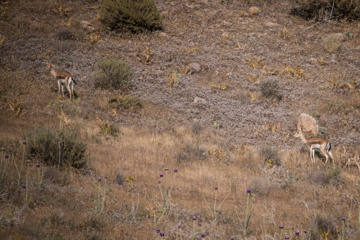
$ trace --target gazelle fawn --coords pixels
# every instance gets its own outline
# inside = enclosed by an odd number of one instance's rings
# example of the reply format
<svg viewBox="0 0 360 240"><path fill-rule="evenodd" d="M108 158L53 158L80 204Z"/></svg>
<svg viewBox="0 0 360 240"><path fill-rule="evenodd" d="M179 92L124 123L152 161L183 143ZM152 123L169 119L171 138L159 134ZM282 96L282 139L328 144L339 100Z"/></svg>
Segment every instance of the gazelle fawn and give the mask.
<svg viewBox="0 0 360 240"><path fill-rule="evenodd" d="M312 162L315 163L315 149L320 149L321 153L325 156L327 164L329 157L333 160L332 161L334 165L334 160L333 156L331 152L331 144L328 140L321 138L316 137L308 138L305 137L302 131L302 129L301 129L296 133L295 133L294 137L299 137L310 149L310 157Z"/></svg>
<svg viewBox="0 0 360 240"><path fill-rule="evenodd" d="M64 96L64 85L70 95L70 100L72 100L72 96L74 96L74 83L77 84L77 83L73 77L73 75L66 71L56 71L53 67L51 71L51 73L56 79L58 83L58 90L60 93L60 87L61 89L62 96Z"/></svg>

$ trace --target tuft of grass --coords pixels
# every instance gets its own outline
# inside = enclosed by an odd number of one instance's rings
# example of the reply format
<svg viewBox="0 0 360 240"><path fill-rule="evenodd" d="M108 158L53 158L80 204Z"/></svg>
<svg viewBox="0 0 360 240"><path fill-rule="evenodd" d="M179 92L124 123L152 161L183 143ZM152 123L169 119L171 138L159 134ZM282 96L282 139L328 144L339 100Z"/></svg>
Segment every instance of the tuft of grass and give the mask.
<svg viewBox="0 0 360 240"><path fill-rule="evenodd" d="M153 0L129 0L125 1L121 0L104 0L101 7L100 12L100 17L103 22L111 29L125 31L138 32L142 32L145 30L158 30L162 28L162 19Z"/></svg>
<svg viewBox="0 0 360 240"><path fill-rule="evenodd" d="M311 173L310 174L310 178L312 182L322 185L327 185L338 186L342 184L343 180L341 176L341 169L337 167L333 168L330 168L326 170L320 169L313 169Z"/></svg>
<svg viewBox="0 0 360 240"><path fill-rule="evenodd" d="M330 35L323 38L323 47L326 52L331 53L335 53L339 49L341 45L341 41L340 41L339 37L332 35Z"/></svg>
<svg viewBox="0 0 360 240"><path fill-rule="evenodd" d="M95 87L97 88L106 89L125 90L129 88L131 84L133 73L130 67L124 62L114 59L103 59L98 61L99 70L93 73L92 76L95 81Z"/></svg>
<svg viewBox="0 0 360 240"><path fill-rule="evenodd" d="M80 133L76 128L62 130L64 131L46 128L44 129L36 129L25 134L28 141L28 150L31 157L36 158L43 160L47 164L53 166L71 166L75 168L82 168L86 163L86 155L87 145L81 138Z"/></svg>

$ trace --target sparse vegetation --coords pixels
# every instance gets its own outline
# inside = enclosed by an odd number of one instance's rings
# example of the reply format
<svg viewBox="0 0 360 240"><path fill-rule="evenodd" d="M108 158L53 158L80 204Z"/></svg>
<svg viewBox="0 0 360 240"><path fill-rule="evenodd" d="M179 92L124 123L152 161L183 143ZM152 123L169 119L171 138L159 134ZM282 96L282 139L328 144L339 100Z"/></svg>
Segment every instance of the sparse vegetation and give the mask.
<svg viewBox="0 0 360 240"><path fill-rule="evenodd" d="M342 0L338 1L328 0L298 0L297 2L300 6L299 8L295 8L291 11L294 15L298 15L303 17L306 19L326 20L333 19L339 19L356 20L360 18L360 0Z"/></svg>
<svg viewBox="0 0 360 240"><path fill-rule="evenodd" d="M104 59L98 61L99 70L93 73L92 77L94 78L95 82L95 88L107 89L124 90L128 88L131 84L133 73L130 67L124 62L114 59Z"/></svg>
<svg viewBox="0 0 360 240"><path fill-rule="evenodd" d="M141 32L145 29L150 30L156 30L161 29L162 25L162 19L159 13L153 0L126 0L128 1L120 0L104 0L102 4L100 11L101 19L106 25L112 29L117 30L129 30L133 32Z"/></svg>
<svg viewBox="0 0 360 240"><path fill-rule="evenodd" d="M344 167L345 162L354 156L360 137L360 69L358 65L359 30L356 22L340 21L309 22L288 14L293 2L289 0L233 1L155 0L163 20L164 31L152 32L145 30L136 34L105 29L98 15L102 1L0 1L0 239L250 239L286 239L307 240L360 239L359 204L360 193L356 190L360 177L357 166ZM295 119L302 112L314 117L316 128L313 135L331 140L335 162L325 163L324 155L317 153L315 164L310 161L308 147L293 135L297 127ZM72 101L56 92L57 84L50 72L50 66L70 71L78 81L78 97ZM124 62L131 67L132 77L117 90L110 82L124 80L116 74L111 81L97 63L102 58ZM341 50L329 55L323 47L323 36L340 36ZM278 84L276 94L262 95L262 83L275 78ZM55 48L55 41L71 43L71 49L61 51ZM102 71L106 84L90 76L98 70ZM65 28L72 33L63 37L58 35ZM117 73L120 67L108 68ZM251 206L256 195L255 206Z"/></svg>

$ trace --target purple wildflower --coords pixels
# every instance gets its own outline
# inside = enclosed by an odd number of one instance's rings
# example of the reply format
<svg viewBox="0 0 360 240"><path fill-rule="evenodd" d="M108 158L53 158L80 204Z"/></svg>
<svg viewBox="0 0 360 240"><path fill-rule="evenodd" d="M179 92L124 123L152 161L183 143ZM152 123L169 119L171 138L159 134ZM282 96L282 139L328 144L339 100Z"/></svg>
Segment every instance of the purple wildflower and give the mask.
<svg viewBox="0 0 360 240"><path fill-rule="evenodd" d="M181 227L181 225L176 226L180 229Z"/></svg>
<svg viewBox="0 0 360 240"><path fill-rule="evenodd" d="M196 216L194 216L193 215L192 220L196 220Z"/></svg>
<svg viewBox="0 0 360 240"><path fill-rule="evenodd" d="M9 155L5 155L5 158L8 159L9 157Z"/></svg>
<svg viewBox="0 0 360 240"><path fill-rule="evenodd" d="M160 229L156 229L156 232L159 233L160 233L161 230Z"/></svg>
<svg viewBox="0 0 360 240"><path fill-rule="evenodd" d="M40 166L40 164L37 164L36 167L39 168Z"/></svg>
<svg viewBox="0 0 360 240"><path fill-rule="evenodd" d="M295 232L295 235L298 236L299 236L300 233L299 232Z"/></svg>
<svg viewBox="0 0 360 240"><path fill-rule="evenodd" d="M178 171L178 169L174 169L174 172L177 173Z"/></svg>
<svg viewBox="0 0 360 240"><path fill-rule="evenodd" d="M161 232L160 235L162 237L166 234L163 232Z"/></svg>
<svg viewBox="0 0 360 240"><path fill-rule="evenodd" d="M289 235L288 237L286 234L285 239L289 239Z"/></svg>
<svg viewBox="0 0 360 240"><path fill-rule="evenodd" d="M102 180L99 176L98 181L98 182L102 182L100 181Z"/></svg>
<svg viewBox="0 0 360 240"><path fill-rule="evenodd" d="M202 225L202 223L198 223L198 226L201 227Z"/></svg>
<svg viewBox="0 0 360 240"><path fill-rule="evenodd" d="M10 149L9 151L9 155L10 154L14 151Z"/></svg>
<svg viewBox="0 0 360 240"><path fill-rule="evenodd" d="M251 193L251 189L247 189L247 193L250 194Z"/></svg>
<svg viewBox="0 0 360 240"><path fill-rule="evenodd" d="M160 174L160 177L163 177L164 175L165 174Z"/></svg>
<svg viewBox="0 0 360 240"><path fill-rule="evenodd" d="M342 221L345 221L347 219L344 217L342 217Z"/></svg>
<svg viewBox="0 0 360 240"><path fill-rule="evenodd" d="M153 210L156 210L156 207L153 207Z"/></svg>
<svg viewBox="0 0 360 240"><path fill-rule="evenodd" d="M161 182L159 179L158 181L159 185Z"/></svg>
<svg viewBox="0 0 360 240"><path fill-rule="evenodd" d="M215 190L218 190L218 187L215 187Z"/></svg>
<svg viewBox="0 0 360 240"><path fill-rule="evenodd" d="M206 235L205 234L201 234L201 236L203 239Z"/></svg>
<svg viewBox="0 0 360 240"><path fill-rule="evenodd" d="M25 141L24 139L23 144L26 145L26 140Z"/></svg>
<svg viewBox="0 0 360 240"><path fill-rule="evenodd" d="M282 225L280 225L279 228L282 229L285 227Z"/></svg>
<svg viewBox="0 0 360 240"><path fill-rule="evenodd" d="M26 187L25 183L23 186L22 184L22 188L25 189Z"/></svg>

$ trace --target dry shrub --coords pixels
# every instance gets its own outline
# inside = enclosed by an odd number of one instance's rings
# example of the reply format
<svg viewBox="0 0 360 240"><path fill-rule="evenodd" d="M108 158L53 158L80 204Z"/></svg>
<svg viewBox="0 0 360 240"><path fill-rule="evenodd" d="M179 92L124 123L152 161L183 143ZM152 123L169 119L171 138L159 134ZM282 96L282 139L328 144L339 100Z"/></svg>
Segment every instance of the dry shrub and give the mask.
<svg viewBox="0 0 360 240"><path fill-rule="evenodd" d="M60 171L59 168L58 168L54 166L49 166L44 169L44 180L49 182L53 184L67 185L70 183L70 179L69 172L64 171Z"/></svg>
<svg viewBox="0 0 360 240"><path fill-rule="evenodd" d="M46 128L48 129L36 129L27 133L25 138L28 139L28 150L30 155L34 158L40 159L49 165L62 166L71 166L77 168L82 168L86 163L86 153L87 145L83 141L80 136L80 132L75 128L63 130L57 130Z"/></svg>
<svg viewBox="0 0 360 240"><path fill-rule="evenodd" d="M316 183L322 185L327 185L338 186L342 184L343 180L341 176L341 169L336 167L337 168L330 168L325 170L323 169L313 169L311 173L310 174L310 178L311 182Z"/></svg>
<svg viewBox="0 0 360 240"><path fill-rule="evenodd" d="M153 0L126 0L128 1L120 0L104 0L101 7L100 12L101 19L106 25L112 29L127 30L134 32L141 32L145 29L153 31L153 30L157 30L162 28L162 19L159 13Z"/></svg>
<svg viewBox="0 0 360 240"><path fill-rule="evenodd" d="M56 51L64 53L69 52L73 50L73 43L71 41L65 40L66 41L59 40L61 41L55 41L53 45L53 46Z"/></svg>
<svg viewBox="0 0 360 240"><path fill-rule="evenodd" d="M252 179L249 185L249 188L255 195L260 196L267 196L270 192L279 188L279 186L275 185L274 186L275 182L270 179L272 178L259 176Z"/></svg>
<svg viewBox="0 0 360 240"><path fill-rule="evenodd" d="M190 144L186 144L175 156L178 162L187 162L191 161L202 160L206 159L206 149L204 148L202 148L197 144L188 143Z"/></svg>
<svg viewBox="0 0 360 240"><path fill-rule="evenodd" d="M200 122L196 121L198 122L194 122L191 127L192 127L192 132L196 134L199 134L203 129L202 124L201 126Z"/></svg>
<svg viewBox="0 0 360 240"><path fill-rule="evenodd" d="M321 239L323 231L324 232L329 233L331 237L336 237L337 235L336 222L334 218L334 217L329 216L325 215L317 215L310 221L309 228L309 239L314 240L316 240Z"/></svg>
<svg viewBox="0 0 360 240"><path fill-rule="evenodd" d="M278 88L279 90L278 81L275 79L268 79L268 80L261 82L260 86L262 95L267 98L277 98L279 97L279 93Z"/></svg>
<svg viewBox="0 0 360 240"><path fill-rule="evenodd" d="M335 53L339 48L341 44L339 37L332 35L330 35L323 38L323 46L326 52L331 53Z"/></svg>
<svg viewBox="0 0 360 240"><path fill-rule="evenodd" d="M281 160L278 153L278 149L276 147L272 146L262 146L260 150L260 155L263 161L268 164L271 164L271 166L280 166L281 164Z"/></svg>
<svg viewBox="0 0 360 240"><path fill-rule="evenodd" d="M137 98L132 96L120 96L118 97L114 97L110 98L109 103L112 108L119 109L126 109L137 110L143 107L143 105L141 101Z"/></svg>
<svg viewBox="0 0 360 240"><path fill-rule="evenodd" d="M71 29L67 27L63 27L65 28L60 28L55 34L55 39L58 40L74 40L76 39L75 35Z"/></svg>
<svg viewBox="0 0 360 240"><path fill-rule="evenodd" d="M324 20L329 19L335 18L336 19L340 19L355 20L360 18L360 0L336 0L338 1L330 0L298 0L299 8L292 8L291 14L300 16L306 19Z"/></svg>
<svg viewBox="0 0 360 240"><path fill-rule="evenodd" d="M99 70L93 73L92 77L94 78L95 82L95 87L103 89L113 89L117 90L122 89L122 90L127 89L130 87L133 75L131 68L124 62L114 59L104 59L97 62L98 63Z"/></svg>

